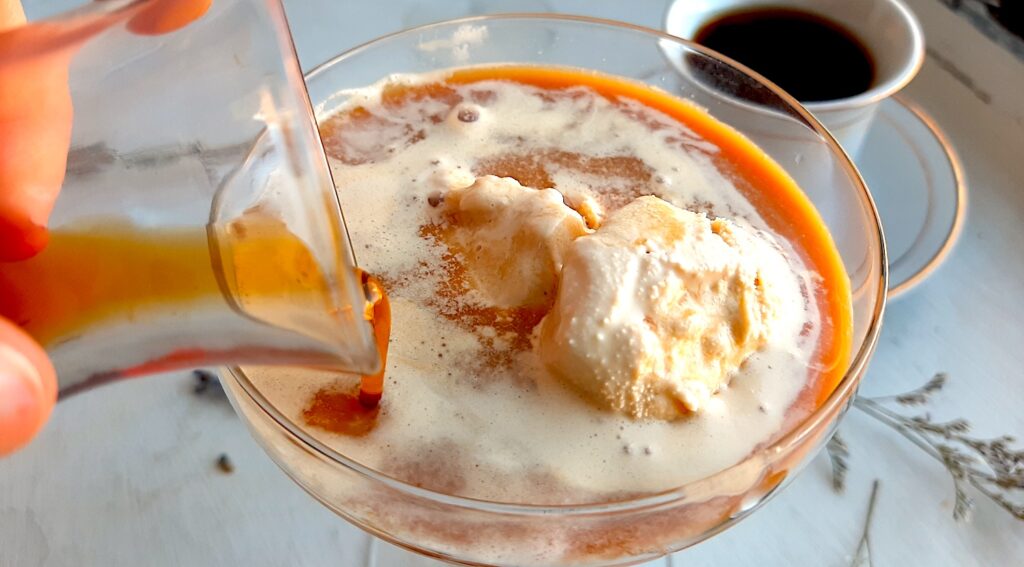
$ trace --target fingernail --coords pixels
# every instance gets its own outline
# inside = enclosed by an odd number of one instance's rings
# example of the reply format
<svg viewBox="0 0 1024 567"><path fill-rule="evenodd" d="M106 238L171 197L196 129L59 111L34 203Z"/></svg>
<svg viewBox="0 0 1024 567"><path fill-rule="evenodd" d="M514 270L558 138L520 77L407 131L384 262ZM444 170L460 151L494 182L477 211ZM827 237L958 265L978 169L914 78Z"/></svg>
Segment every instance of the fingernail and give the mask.
<svg viewBox="0 0 1024 567"><path fill-rule="evenodd" d="M48 413L44 397L44 390L42 377L38 371L24 355L9 346L0 344L0 455L10 453L26 444L42 426Z"/></svg>
<svg viewBox="0 0 1024 567"><path fill-rule="evenodd" d="M18 261L30 258L38 253L48 244L49 234L46 228L37 225L27 220L21 220L6 218L0 218L0 261Z"/></svg>

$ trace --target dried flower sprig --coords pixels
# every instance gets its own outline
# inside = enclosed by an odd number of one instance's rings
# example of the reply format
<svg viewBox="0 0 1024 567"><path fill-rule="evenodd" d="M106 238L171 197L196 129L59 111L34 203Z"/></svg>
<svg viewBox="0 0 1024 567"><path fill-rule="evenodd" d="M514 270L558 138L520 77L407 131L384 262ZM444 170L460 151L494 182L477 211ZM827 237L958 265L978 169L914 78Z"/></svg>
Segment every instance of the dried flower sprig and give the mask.
<svg viewBox="0 0 1024 567"><path fill-rule="evenodd" d="M1017 519L1024 520L1024 450L1012 448L1016 440L1008 435L990 439L981 439L970 436L970 425L964 418L945 422L934 421L930 415L907 416L889 406L890 401L905 406L919 406L927 403L935 393L940 392L947 382L946 374L938 374L922 387L899 395L875 398L857 397L853 404L863 412L895 430L945 467L952 478L955 494L953 517L957 520L968 520L975 505L967 490L968 485L1006 510ZM842 456L845 467L848 454L847 449Z"/></svg>
<svg viewBox="0 0 1024 567"><path fill-rule="evenodd" d="M839 493L844 492L845 488L846 475L848 470L849 449L845 442L837 431L825 446L830 460L832 472L832 484L833 490Z"/></svg>
<svg viewBox="0 0 1024 567"><path fill-rule="evenodd" d="M942 390L948 380L948 375L944 373L938 373L922 386L913 390L895 396L877 397L872 399L879 402L888 400L892 400L899 404L907 406L913 406L924 405L930 400L932 396Z"/></svg>

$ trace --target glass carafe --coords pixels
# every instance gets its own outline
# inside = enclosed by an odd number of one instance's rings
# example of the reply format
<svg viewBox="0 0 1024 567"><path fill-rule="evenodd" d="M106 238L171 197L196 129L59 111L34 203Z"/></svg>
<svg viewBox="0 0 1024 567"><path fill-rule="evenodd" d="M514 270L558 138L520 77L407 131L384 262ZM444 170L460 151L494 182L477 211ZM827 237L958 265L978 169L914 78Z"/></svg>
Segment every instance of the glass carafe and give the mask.
<svg viewBox="0 0 1024 567"><path fill-rule="evenodd" d="M366 320L366 298L279 0L106 0L58 17L0 33L0 97L6 97L0 117L0 204L0 315L20 325L42 344L55 364L62 396L110 379L183 367L233 362L315 365L371 374L379 364L371 327Z"/></svg>

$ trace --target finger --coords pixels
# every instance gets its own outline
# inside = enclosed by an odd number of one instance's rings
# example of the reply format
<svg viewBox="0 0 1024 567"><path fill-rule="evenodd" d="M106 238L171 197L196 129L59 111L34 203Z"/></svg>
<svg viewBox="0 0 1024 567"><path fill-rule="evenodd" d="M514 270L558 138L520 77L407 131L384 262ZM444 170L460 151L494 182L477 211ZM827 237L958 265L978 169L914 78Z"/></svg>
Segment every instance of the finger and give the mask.
<svg viewBox="0 0 1024 567"><path fill-rule="evenodd" d="M64 178L67 150L70 144L72 116L72 106L67 84L67 67L64 55L46 55L37 60L0 64L0 130L3 134L0 144L0 261L20 260L34 255L44 247L47 241L46 224Z"/></svg>
<svg viewBox="0 0 1024 567"><path fill-rule="evenodd" d="M211 0L154 0L146 7L129 21L127 26L130 31L140 35L158 35L172 32L190 23L205 14L211 4Z"/></svg>
<svg viewBox="0 0 1024 567"><path fill-rule="evenodd" d="M9 54L9 46L24 45L28 37L23 36L17 41L0 42L0 163L0 261L18 260L32 256L44 247L48 239L45 226L63 179L72 120L71 102L67 84L67 64L70 54L63 52L42 52L36 57L21 57ZM0 0L0 33L22 26L26 21L19 0ZM10 34L24 34L24 29Z"/></svg>
<svg viewBox="0 0 1024 567"><path fill-rule="evenodd" d="M24 445L36 435L48 418L55 403L57 389L54 369L41 347L22 331L7 321L0 319L0 455L8 454Z"/></svg>
<svg viewBox="0 0 1024 567"><path fill-rule="evenodd" d="M24 11L19 0L0 0L0 33L4 30L22 25L26 22Z"/></svg>

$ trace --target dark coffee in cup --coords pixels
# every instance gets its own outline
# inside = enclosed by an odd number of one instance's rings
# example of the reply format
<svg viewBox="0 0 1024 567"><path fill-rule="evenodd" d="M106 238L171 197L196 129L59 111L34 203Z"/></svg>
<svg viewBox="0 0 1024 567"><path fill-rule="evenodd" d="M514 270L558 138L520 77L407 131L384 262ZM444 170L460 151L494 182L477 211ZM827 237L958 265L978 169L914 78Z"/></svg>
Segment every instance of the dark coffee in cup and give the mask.
<svg viewBox="0 0 1024 567"><path fill-rule="evenodd" d="M703 24L693 37L696 42L733 58L765 76L803 103L848 98L865 92L873 86L875 79L875 66L869 51L855 35L838 23L816 14L797 9L778 7L751 7L723 13Z"/></svg>
<svg viewBox="0 0 1024 567"><path fill-rule="evenodd" d="M707 45L759 72L791 94L825 126L851 156L857 155L880 103L903 88L918 72L924 59L924 37L919 23L902 0L672 0L665 14L664 28L669 34ZM711 87L716 94L736 91L734 99L723 95L722 104L760 104L767 114L783 112L786 105L775 104L777 93L766 87L764 92L744 92L744 83L731 79L736 72L725 64L708 66L689 59L679 50L672 50L667 44L661 48L669 64L679 72L682 90L692 87L699 89Z"/></svg>

